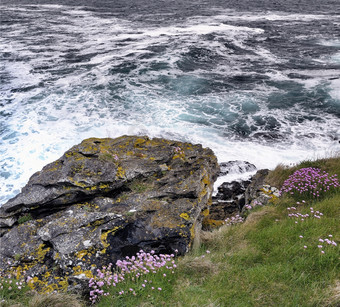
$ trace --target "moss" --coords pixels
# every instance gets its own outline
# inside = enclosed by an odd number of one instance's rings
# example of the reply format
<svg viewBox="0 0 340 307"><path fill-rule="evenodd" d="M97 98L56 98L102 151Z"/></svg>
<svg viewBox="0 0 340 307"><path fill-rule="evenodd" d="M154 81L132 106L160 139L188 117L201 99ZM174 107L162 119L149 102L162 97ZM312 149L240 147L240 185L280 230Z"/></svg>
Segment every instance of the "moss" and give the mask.
<svg viewBox="0 0 340 307"><path fill-rule="evenodd" d="M30 213L26 214L22 216L18 219L18 224L22 224L33 219Z"/></svg>

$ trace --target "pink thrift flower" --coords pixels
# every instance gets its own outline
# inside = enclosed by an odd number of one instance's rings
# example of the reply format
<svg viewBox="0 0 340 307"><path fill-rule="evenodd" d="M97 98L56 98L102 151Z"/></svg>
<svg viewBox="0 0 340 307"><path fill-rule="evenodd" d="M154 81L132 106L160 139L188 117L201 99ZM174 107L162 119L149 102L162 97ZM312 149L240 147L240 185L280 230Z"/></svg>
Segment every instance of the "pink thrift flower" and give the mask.
<svg viewBox="0 0 340 307"><path fill-rule="evenodd" d="M303 236L301 235L298 237L303 238Z"/></svg>
<svg viewBox="0 0 340 307"><path fill-rule="evenodd" d="M307 247L305 244L304 248L306 249Z"/></svg>

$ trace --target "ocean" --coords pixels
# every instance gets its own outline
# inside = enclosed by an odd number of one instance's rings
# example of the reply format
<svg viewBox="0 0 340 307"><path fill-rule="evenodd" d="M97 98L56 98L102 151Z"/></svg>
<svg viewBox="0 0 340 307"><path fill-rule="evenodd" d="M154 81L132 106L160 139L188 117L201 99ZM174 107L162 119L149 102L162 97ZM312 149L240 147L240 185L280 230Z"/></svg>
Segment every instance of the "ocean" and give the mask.
<svg viewBox="0 0 340 307"><path fill-rule="evenodd" d="M70 147L89 137L117 137L125 134L146 135L199 143L214 150L220 163L235 160L249 161L259 168L274 168L278 163L293 164L303 160L332 155L340 151L340 7L338 0L257 0L208 1L200 0L183 1L118 0L75 1L57 0L2 0L0 5L1 13L0 32L0 204L19 193L32 174L59 157Z"/></svg>

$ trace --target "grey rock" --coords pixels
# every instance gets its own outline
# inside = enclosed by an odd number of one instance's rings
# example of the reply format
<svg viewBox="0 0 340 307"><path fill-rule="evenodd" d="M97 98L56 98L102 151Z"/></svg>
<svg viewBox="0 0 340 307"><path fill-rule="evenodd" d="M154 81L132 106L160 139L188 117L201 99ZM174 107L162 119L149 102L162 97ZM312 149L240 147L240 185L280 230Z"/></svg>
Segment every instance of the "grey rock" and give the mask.
<svg viewBox="0 0 340 307"><path fill-rule="evenodd" d="M0 208L0 269L5 272L35 276L36 288L48 287L52 291L71 285L77 289L77 281L90 278L96 269L114 262L123 257L133 255L141 249L148 251L152 249L157 253L171 253L177 249L179 255L184 254L194 242L195 231L201 227L201 211L211 200L213 185L219 172L219 168L216 157L210 149L197 145L161 139L150 139L146 137L125 136L115 139L88 139L70 149L59 159L45 166L41 171L34 174L19 195L10 200Z"/></svg>

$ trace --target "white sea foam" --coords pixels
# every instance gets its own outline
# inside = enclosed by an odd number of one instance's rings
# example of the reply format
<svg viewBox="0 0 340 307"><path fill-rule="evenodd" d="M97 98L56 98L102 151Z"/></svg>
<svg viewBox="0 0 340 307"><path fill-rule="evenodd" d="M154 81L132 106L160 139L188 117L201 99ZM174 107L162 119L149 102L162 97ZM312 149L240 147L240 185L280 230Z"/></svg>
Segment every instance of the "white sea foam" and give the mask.
<svg viewBox="0 0 340 307"><path fill-rule="evenodd" d="M253 13L247 12L236 12L230 9L227 14L220 13L226 10L222 8L217 15L215 20L239 21L239 20L256 21L262 21L266 20L271 21L277 21L302 22L300 21L306 22L316 20L324 20L324 19L328 20L331 18L337 20L340 16L338 15L332 15L332 16L324 14L301 14L295 13L273 12L268 12L264 13L262 12L258 13L252 12ZM216 10L216 8L212 8L212 10Z"/></svg>
<svg viewBox="0 0 340 307"><path fill-rule="evenodd" d="M5 62L4 69L9 76L1 90L1 99L9 102L0 107L0 111L10 114L4 121L4 131L0 137L0 204L17 193L33 173L59 157L70 147L88 137L116 137L126 134L144 134L154 137L163 137L202 144L213 149L221 162L233 160L244 160L254 164L259 168L273 168L279 163L292 163L340 149L338 142L332 142L327 134L332 133L336 135L339 124L337 117L329 115L322 121L305 120L301 123L291 123L289 116L308 116L308 110L290 109L269 110L265 103L266 97L277 89L264 84L258 84L251 90L222 90L211 93L196 95L196 91L201 90L211 75L222 80L221 87L226 82L224 78L242 75L257 77L257 72L248 71L247 63L253 61L270 64L284 62L262 46L251 46L246 43L249 38L262 40L263 29L228 24L236 20L258 20L291 21L325 19L324 15L281 14L277 13L246 15L229 11L230 15L222 13L214 16L198 16L170 26L152 27L119 18L102 18L86 10L59 5L16 7L15 12L29 20L27 29L19 24L11 25L1 37L2 50L11 54L14 60ZM252 116L273 116L281 124L280 132L291 135L291 139L282 143L266 143L259 140L245 141L230 132L230 126L236 124L241 114L249 127L258 125ZM201 67L183 72L178 65L194 47L205 49L220 57L224 64L209 68ZM312 70L299 73L314 74L312 81L302 80L307 88L312 88L333 77L332 73ZM275 82L292 80L286 76L292 71L277 71L267 70L264 74ZM330 93L334 99L339 99L338 80L329 81ZM245 50L245 55L238 54L223 43L227 41L231 46ZM152 51L152 47L165 49L157 53ZM164 65L165 68L152 69L153 65ZM257 132L269 132L259 125ZM204 56L199 54L195 60L201 61ZM41 28L50 29L40 35ZM205 38L208 34L212 34L213 40ZM133 65L128 73L127 63ZM31 85L32 89L19 91ZM77 56L81 60L72 60ZM339 73L335 69L334 76Z"/></svg>

